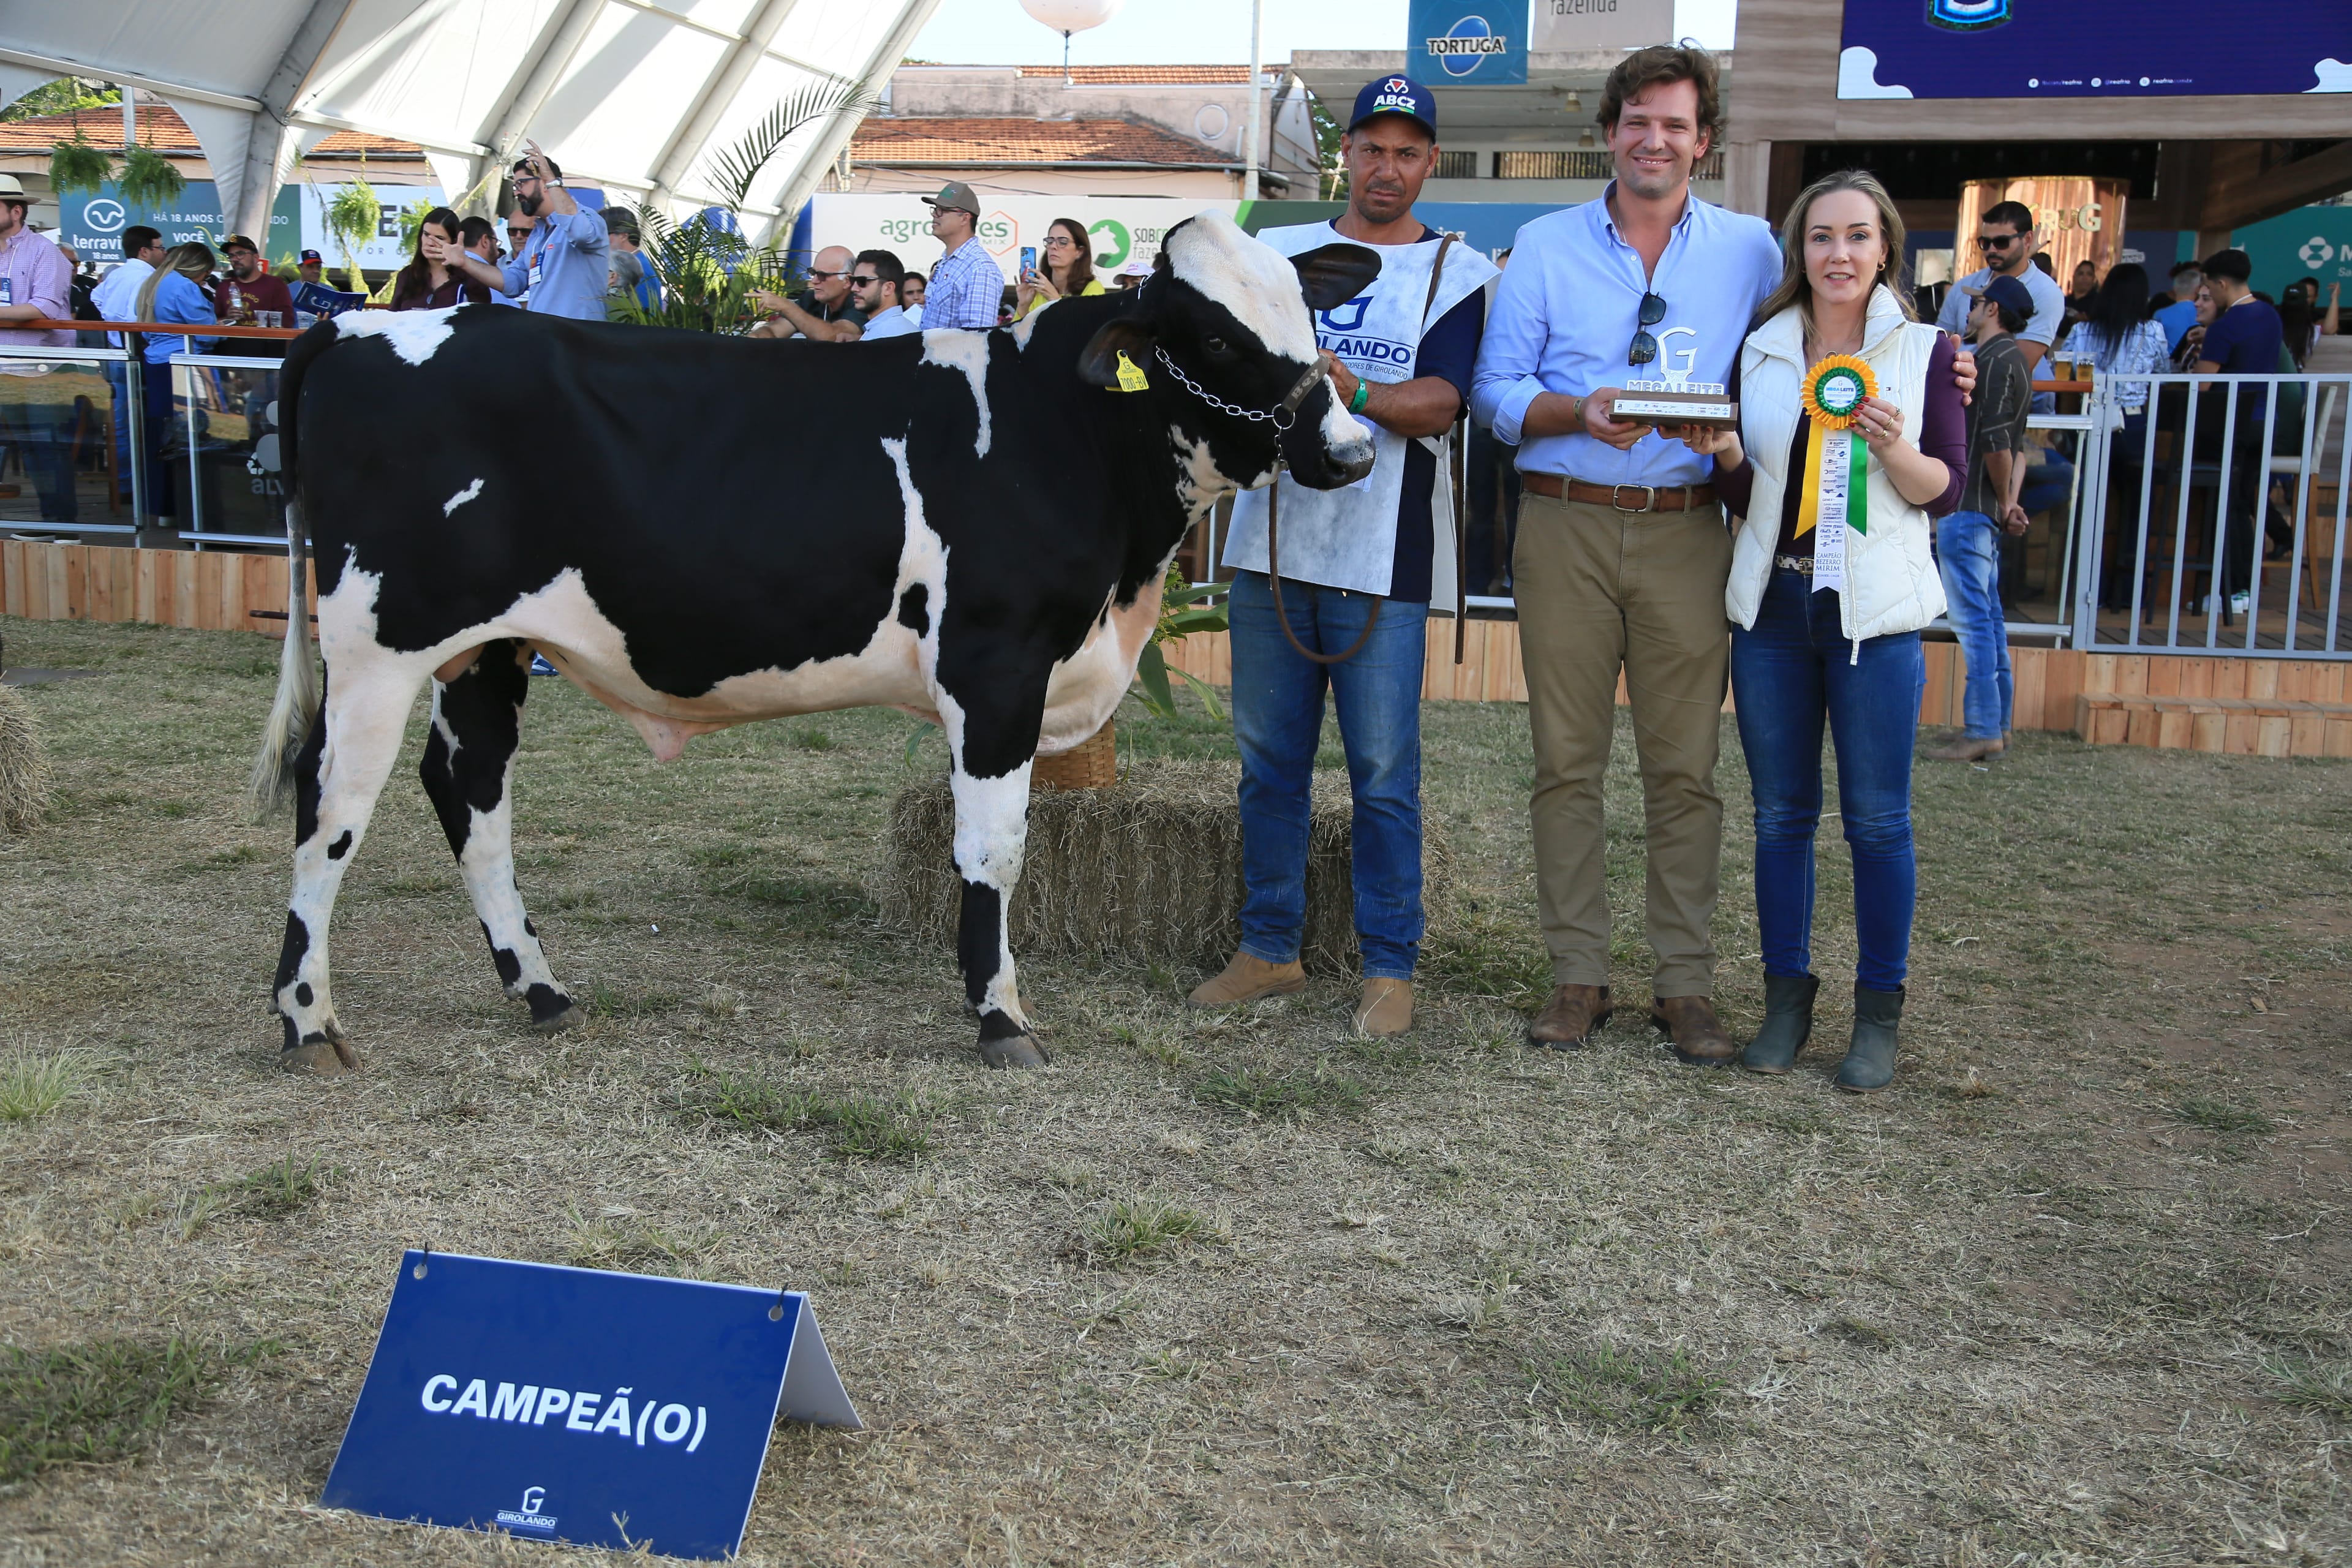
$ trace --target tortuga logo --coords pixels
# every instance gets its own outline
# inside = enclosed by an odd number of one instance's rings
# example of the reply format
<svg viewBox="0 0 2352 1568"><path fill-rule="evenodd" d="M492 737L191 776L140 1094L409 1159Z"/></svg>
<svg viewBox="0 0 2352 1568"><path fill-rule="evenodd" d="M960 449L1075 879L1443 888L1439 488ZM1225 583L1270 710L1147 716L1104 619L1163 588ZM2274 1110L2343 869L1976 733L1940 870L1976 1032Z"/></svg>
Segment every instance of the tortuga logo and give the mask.
<svg viewBox="0 0 2352 1568"><path fill-rule="evenodd" d="M475 1378L459 1388L460 1380L445 1373L427 1378L420 1393L420 1405L427 1413L543 1426L551 1415L564 1415L562 1429L593 1435L613 1433L644 1448L649 1436L665 1446L684 1442L687 1453L696 1452L707 1433L707 1408L646 1398L632 1405L633 1387L620 1387L608 1396L593 1392L499 1382L492 1394L486 1379Z"/></svg>
<svg viewBox="0 0 2352 1568"><path fill-rule="evenodd" d="M546 1490L543 1487L533 1486L524 1489L519 1510L500 1510L495 1515L495 1523L509 1528L552 1531L557 1522L556 1518L543 1511Z"/></svg>
<svg viewBox="0 0 2352 1568"><path fill-rule="evenodd" d="M1449 75L1465 76L1475 71L1485 58L1507 55L1509 51L1507 37L1496 31L1484 16L1472 15L1458 19L1445 36L1424 40L1428 54L1438 60Z"/></svg>

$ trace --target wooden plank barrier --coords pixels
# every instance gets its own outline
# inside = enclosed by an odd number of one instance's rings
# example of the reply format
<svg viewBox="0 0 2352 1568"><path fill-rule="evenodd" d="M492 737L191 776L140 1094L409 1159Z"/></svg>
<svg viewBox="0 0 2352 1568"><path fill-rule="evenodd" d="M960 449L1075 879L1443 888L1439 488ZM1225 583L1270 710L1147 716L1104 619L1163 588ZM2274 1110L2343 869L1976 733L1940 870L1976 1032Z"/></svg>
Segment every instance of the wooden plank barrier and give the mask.
<svg viewBox="0 0 2352 1568"><path fill-rule="evenodd" d="M2091 742L2181 748L2248 755L2352 756L2352 662L2110 653L2012 645L2016 729L2074 731ZM0 541L0 614L36 619L138 622L193 629L236 630L283 637L287 561L281 552L163 551ZM1525 702L1527 689L1517 622L1473 619L1465 629L1465 664L1454 665L1452 619L1433 616L1428 623L1423 696L1430 700ZM1927 726L1957 726L1961 722L1966 665L1957 643L1926 642L1921 719ZM1232 684L1229 635L1200 633L1168 646L1170 663L1214 685Z"/></svg>
<svg viewBox="0 0 2352 1568"><path fill-rule="evenodd" d="M288 558L282 553L147 550L0 540L0 614L33 619L144 623L189 629L246 631L280 638L286 629ZM309 594L315 606L315 574Z"/></svg>

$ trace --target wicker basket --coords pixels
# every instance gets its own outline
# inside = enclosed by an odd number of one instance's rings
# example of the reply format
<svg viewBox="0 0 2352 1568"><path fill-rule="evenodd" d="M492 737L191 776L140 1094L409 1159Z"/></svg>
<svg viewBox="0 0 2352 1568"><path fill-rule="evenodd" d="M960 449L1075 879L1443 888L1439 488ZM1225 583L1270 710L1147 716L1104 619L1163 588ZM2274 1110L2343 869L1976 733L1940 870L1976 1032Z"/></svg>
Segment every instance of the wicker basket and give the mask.
<svg viewBox="0 0 2352 1568"><path fill-rule="evenodd" d="M1115 723L1108 720L1097 732L1066 752L1036 758L1032 767L1032 792L1105 788L1118 782Z"/></svg>

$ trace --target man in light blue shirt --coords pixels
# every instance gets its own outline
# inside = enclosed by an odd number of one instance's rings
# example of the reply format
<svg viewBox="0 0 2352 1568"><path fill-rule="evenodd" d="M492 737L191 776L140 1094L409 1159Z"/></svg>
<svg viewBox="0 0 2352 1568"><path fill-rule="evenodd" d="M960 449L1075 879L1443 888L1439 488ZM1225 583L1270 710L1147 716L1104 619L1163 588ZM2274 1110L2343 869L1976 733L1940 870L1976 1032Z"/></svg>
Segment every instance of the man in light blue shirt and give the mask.
<svg viewBox="0 0 2352 1568"><path fill-rule="evenodd" d="M1606 79L1599 115L1617 174L1601 199L1538 218L1519 230L1496 296L1474 382L1473 412L1517 451L1522 487L1514 584L1538 772L1531 803L1540 912L1556 987L1527 1033L1531 1045L1575 1050L1612 1016L1603 796L1620 671L1629 689L1645 796L1648 864L1647 933L1654 956L1652 1020L1687 1063L1727 1063L1736 1049L1711 1005L1722 806L1714 784L1728 651L1724 600L1732 551L1706 458L1648 428L1612 418L1613 401L1629 378L1696 385L1727 383L1755 310L1782 276L1781 254L1768 224L1704 203L1690 191L1690 172L1723 130L1717 65L1702 48L1656 45L1627 55Z"/></svg>
<svg viewBox="0 0 2352 1568"><path fill-rule="evenodd" d="M526 155L514 165L512 182L518 208L536 220L529 237L505 262L494 266L469 255L449 257L446 265L492 289L510 296L529 293L524 308L531 312L596 321L606 321L610 265L609 236L601 213L581 206L563 185L560 167L532 142L525 142Z"/></svg>
<svg viewBox="0 0 2352 1568"><path fill-rule="evenodd" d="M854 259L849 282L851 300L866 315L861 342L916 334L920 330L903 310L898 292L907 273L899 258L889 250L873 249L858 253Z"/></svg>
<svg viewBox="0 0 2352 1568"><path fill-rule="evenodd" d="M2170 303L2154 311L2152 319L2160 324L2166 335L2168 353L2177 353L2184 337L2197 322L2196 296L2203 282L2201 265L2194 260L2178 263L2171 270L2169 278Z"/></svg>
<svg viewBox="0 0 2352 1568"><path fill-rule="evenodd" d="M2055 342L2063 323L2066 306L2064 292L2053 276L2032 264L2040 243L2031 209L2017 201L2001 201L1988 208L1979 220L1975 245L1989 265L1959 279L1948 292L1936 324L1948 332L1965 333L1976 303L1994 277L2011 277L2023 284L2033 300L2033 311L2024 330L2013 335L2030 371L2035 371Z"/></svg>
<svg viewBox="0 0 2352 1568"><path fill-rule="evenodd" d="M1502 442L1517 444L1522 487L1514 584L1537 767L1531 804L1540 911L1556 987L1527 1033L1530 1044L1574 1050L1612 1015L1603 797L1621 673L1628 690L1645 797L1648 941L1655 958L1651 1020L1688 1064L1727 1064L1736 1051L1711 1004L1722 807L1714 782L1729 655L1724 598L1732 549L1706 458L1612 412L1629 379L1710 391L1728 383L1755 312L1784 275L1783 257L1767 224L1702 202L1690 190L1691 169L1722 133L1717 65L1703 48L1659 45L1627 54L1606 79L1599 115L1617 174L1601 199L1537 219L1519 231L1491 312L1474 384L1473 412Z"/></svg>

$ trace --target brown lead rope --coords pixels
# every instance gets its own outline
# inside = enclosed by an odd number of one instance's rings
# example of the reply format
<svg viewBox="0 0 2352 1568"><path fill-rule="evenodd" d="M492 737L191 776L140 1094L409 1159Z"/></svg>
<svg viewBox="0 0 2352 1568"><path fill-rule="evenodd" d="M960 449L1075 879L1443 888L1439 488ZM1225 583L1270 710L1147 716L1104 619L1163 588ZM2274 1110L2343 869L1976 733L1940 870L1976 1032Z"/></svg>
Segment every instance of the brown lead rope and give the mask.
<svg viewBox="0 0 2352 1568"><path fill-rule="evenodd" d="M1299 655L1312 662L1328 666L1348 661L1362 649L1375 628L1385 596L1373 596L1373 608L1360 635L1344 653L1334 655L1318 654L1306 648L1290 626L1283 603L1278 562L1278 500L1281 471L1279 465L1268 498L1269 581L1277 617L1286 639ZM1423 323L1424 333L1441 279L1444 258L1454 239L1449 233L1442 237L1440 249L1434 260L1428 290L1425 297ZM1458 630L1456 663L1461 662L1460 637ZM1461 575L1457 572L1457 599L1460 595ZM1456 519L1457 548L1460 526Z"/></svg>

